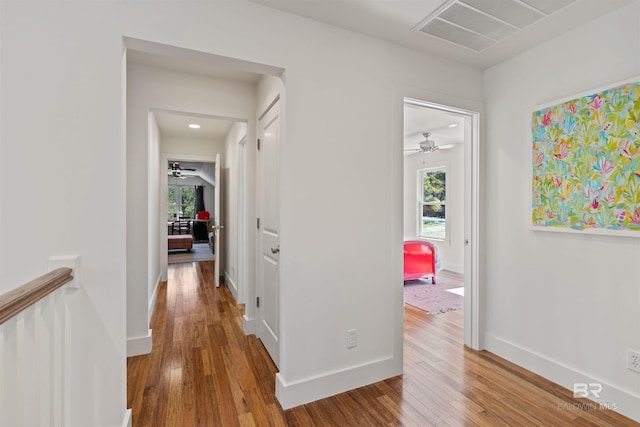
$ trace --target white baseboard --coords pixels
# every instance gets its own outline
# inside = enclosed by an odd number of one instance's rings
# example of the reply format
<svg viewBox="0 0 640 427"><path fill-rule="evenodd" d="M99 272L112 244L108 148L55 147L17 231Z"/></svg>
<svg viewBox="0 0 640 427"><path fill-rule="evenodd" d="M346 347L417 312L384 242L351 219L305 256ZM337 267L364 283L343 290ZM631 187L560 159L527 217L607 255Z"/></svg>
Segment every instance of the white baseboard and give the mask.
<svg viewBox="0 0 640 427"><path fill-rule="evenodd" d="M150 322L156 302L159 285L162 280L162 273L158 278L156 282L155 287L150 300L149 302L148 311L148 322Z"/></svg>
<svg viewBox="0 0 640 427"><path fill-rule="evenodd" d="M344 392L402 374L402 364L392 358L388 358L309 379L290 383L286 383L281 374L276 374L276 397L284 410Z"/></svg>
<svg viewBox="0 0 640 427"><path fill-rule="evenodd" d="M150 328L147 335L142 337L138 337L132 338L127 339L127 357L135 356L150 353L152 349L152 331Z"/></svg>
<svg viewBox="0 0 640 427"><path fill-rule="evenodd" d="M491 352L572 391L575 383L599 383L603 386L599 399L591 399L595 402L636 421L640 422L640 395L635 395L632 391L624 390L599 379L541 355L492 335L485 334L485 349ZM561 410L556 407L552 410Z"/></svg>
<svg viewBox="0 0 640 427"><path fill-rule="evenodd" d="M127 409L125 412L124 418L123 420L122 427L132 427L132 411L131 409Z"/></svg>
<svg viewBox="0 0 640 427"><path fill-rule="evenodd" d="M255 318L248 318L245 313L245 315L243 315L243 328L245 335L251 335L256 333L256 323Z"/></svg>
<svg viewBox="0 0 640 427"><path fill-rule="evenodd" d="M225 270L224 275L225 279L225 283L231 292L234 297L235 300L238 301L238 289L237 285L231 278L227 272Z"/></svg>
<svg viewBox="0 0 640 427"><path fill-rule="evenodd" d="M442 269L450 271L460 274L464 274L464 265L462 264L445 264Z"/></svg>

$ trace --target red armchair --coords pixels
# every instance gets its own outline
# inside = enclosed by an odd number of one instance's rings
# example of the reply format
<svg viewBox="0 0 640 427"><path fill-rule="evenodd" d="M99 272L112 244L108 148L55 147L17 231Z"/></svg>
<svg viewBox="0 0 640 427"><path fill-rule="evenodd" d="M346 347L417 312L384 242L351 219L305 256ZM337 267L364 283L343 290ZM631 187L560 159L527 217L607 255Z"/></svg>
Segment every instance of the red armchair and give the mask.
<svg viewBox="0 0 640 427"><path fill-rule="evenodd" d="M431 276L432 284L436 284L436 273L438 261L435 247L431 242L416 240L404 241L404 281L418 279Z"/></svg>

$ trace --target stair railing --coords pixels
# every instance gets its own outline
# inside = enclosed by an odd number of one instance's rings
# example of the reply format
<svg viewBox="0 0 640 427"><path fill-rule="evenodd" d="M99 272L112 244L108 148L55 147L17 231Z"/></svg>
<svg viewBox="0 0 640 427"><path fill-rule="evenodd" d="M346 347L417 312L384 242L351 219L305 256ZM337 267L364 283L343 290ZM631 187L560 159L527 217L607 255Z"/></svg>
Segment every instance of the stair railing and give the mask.
<svg viewBox="0 0 640 427"><path fill-rule="evenodd" d="M0 426L63 426L68 423L68 380L69 340L65 285L73 280L73 272L71 268L59 268L0 296Z"/></svg>

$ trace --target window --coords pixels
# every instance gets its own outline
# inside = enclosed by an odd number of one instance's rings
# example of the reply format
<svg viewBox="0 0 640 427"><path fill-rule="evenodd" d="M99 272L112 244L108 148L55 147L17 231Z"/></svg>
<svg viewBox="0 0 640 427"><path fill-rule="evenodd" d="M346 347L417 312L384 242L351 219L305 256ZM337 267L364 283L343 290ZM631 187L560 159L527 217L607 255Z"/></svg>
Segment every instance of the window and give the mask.
<svg viewBox="0 0 640 427"><path fill-rule="evenodd" d="M172 220L176 219L178 211L176 201L177 186L168 186L168 220Z"/></svg>
<svg viewBox="0 0 640 427"><path fill-rule="evenodd" d="M418 212L419 224L418 235L427 238L441 240L445 240L447 236L446 207L446 168L442 166L419 171L419 205Z"/></svg>
<svg viewBox="0 0 640 427"><path fill-rule="evenodd" d="M180 195L182 216L189 218L195 218L195 186L184 186L180 188Z"/></svg>
<svg viewBox="0 0 640 427"><path fill-rule="evenodd" d="M195 210L195 187L191 186L176 186L170 185L168 188L168 220L175 220L178 216L190 218L194 218Z"/></svg>

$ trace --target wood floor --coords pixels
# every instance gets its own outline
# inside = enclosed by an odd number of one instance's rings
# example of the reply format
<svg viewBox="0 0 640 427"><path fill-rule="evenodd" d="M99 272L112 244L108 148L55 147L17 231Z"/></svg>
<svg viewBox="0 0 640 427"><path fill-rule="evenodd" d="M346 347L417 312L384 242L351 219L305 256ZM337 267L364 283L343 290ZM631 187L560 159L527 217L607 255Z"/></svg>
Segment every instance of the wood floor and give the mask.
<svg viewBox="0 0 640 427"><path fill-rule="evenodd" d="M611 411L602 410L590 401L573 399L570 392L487 352L472 351L462 346L463 322L462 310L432 316L410 306L405 307L405 346L404 375L292 409L283 412L274 395L276 369L259 340L252 336L244 336L241 326L241 314L228 289L213 287L213 262L170 264L168 283L161 284L151 325L153 332L153 349L151 354L129 358L127 362L128 405L133 411L133 426L390 426L633 426L638 424Z"/></svg>

